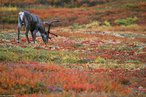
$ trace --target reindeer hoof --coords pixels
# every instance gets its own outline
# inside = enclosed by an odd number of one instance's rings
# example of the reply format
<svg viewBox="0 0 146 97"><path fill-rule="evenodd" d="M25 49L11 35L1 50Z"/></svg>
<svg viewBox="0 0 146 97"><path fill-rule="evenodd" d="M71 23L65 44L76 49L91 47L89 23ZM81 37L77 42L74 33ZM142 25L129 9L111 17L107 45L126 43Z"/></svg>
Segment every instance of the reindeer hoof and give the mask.
<svg viewBox="0 0 146 97"><path fill-rule="evenodd" d="M20 40L17 40L17 43L20 43Z"/></svg>

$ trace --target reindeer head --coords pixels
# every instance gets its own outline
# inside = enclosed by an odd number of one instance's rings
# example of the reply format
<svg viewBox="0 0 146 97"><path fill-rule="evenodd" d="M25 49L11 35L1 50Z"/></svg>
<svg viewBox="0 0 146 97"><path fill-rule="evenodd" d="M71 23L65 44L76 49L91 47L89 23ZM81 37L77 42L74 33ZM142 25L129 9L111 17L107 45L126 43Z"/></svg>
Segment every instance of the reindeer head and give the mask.
<svg viewBox="0 0 146 97"><path fill-rule="evenodd" d="M44 43L47 44L48 42L49 36L47 32L46 32L42 34L41 35Z"/></svg>
<svg viewBox="0 0 146 97"><path fill-rule="evenodd" d="M51 25L55 22L61 22L58 20L54 20L49 22L44 22L44 24L48 26L48 30L46 31L44 31L46 32L42 34L42 38L45 44L48 43L48 39L52 39L51 38L49 35L51 34L57 37L57 35L50 32Z"/></svg>

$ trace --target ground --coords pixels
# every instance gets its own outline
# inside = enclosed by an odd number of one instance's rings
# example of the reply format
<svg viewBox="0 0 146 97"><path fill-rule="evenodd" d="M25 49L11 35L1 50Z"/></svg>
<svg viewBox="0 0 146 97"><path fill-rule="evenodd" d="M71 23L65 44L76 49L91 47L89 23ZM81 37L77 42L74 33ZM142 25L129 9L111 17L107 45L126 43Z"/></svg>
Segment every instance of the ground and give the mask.
<svg viewBox="0 0 146 97"><path fill-rule="evenodd" d="M146 0L103 0L105 3L89 7L88 4L78 6L73 6L67 5L63 7L37 3L41 0L25 0L25 2L16 2L19 0L14 0L10 4L9 0L3 0L0 9L0 80L0 96L25 97L145 97L146 95L146 17ZM17 44L17 23L18 13L23 10L27 10L39 16L44 21L58 19L62 22L53 25L51 31L59 36L57 37L51 36L52 38L47 45L44 44L40 36L37 37L37 41L34 45L30 34L31 43L28 45L24 32L24 28L22 28L21 35L21 42ZM91 3L100 0L90 0ZM44 0L49 1L51 0Z"/></svg>
<svg viewBox="0 0 146 97"><path fill-rule="evenodd" d="M21 42L17 44L16 40L17 32L13 31L0 32L0 38L1 36L0 45L0 77L0 94L20 96L25 97L29 96L36 97L40 96L47 97L49 96L54 97L58 96L67 97L73 96L82 97L88 97L90 96L95 97L99 97L103 96L108 97L144 97L146 92L146 43L146 32L144 31L140 32L136 31L99 31L96 27L90 28L91 23L83 26L75 28L74 26L66 27L57 27L51 30L59 36L54 38L46 45L43 43L41 37L37 37L37 43L35 44L32 43L28 44L26 40L25 36L22 31L21 38Z"/></svg>

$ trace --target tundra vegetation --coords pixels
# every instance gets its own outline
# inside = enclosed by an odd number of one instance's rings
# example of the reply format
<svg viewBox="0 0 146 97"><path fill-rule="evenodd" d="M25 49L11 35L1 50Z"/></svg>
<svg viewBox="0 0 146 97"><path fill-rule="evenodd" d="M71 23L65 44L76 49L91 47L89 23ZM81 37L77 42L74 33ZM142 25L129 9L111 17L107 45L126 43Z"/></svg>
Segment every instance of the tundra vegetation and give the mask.
<svg viewBox="0 0 146 97"><path fill-rule="evenodd" d="M146 95L146 24L146 0L24 0L20 2L20 0L1 0L0 3L0 64L0 95L6 96L10 95L18 97L145 97ZM33 42L30 35L31 42L29 45L22 30L21 35L21 42L17 44L17 21L18 13L23 10L27 10L39 16L44 21L57 19L61 20L62 23L54 24L50 31L58 35L58 37L51 36L52 38L47 45L44 44L40 37L37 37L35 45Z"/></svg>

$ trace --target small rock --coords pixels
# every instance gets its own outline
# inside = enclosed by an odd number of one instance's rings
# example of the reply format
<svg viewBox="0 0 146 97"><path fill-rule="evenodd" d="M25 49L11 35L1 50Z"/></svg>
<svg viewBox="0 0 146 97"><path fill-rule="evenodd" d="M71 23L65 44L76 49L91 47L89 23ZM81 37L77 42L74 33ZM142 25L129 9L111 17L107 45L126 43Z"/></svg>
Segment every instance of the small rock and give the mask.
<svg viewBox="0 0 146 97"><path fill-rule="evenodd" d="M49 92L63 92L63 88L61 88L57 86L49 86L48 88Z"/></svg>
<svg viewBox="0 0 146 97"><path fill-rule="evenodd" d="M141 86L139 86L138 89L139 91L146 92L146 88L144 88Z"/></svg>

